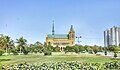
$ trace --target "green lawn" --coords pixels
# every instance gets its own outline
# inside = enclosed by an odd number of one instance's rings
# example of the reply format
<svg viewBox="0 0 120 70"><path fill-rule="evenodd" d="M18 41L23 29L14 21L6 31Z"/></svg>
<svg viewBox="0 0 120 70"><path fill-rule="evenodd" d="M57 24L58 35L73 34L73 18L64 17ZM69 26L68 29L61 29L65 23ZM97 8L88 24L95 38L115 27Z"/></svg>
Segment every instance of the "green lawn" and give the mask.
<svg viewBox="0 0 120 70"><path fill-rule="evenodd" d="M4 65L14 64L28 62L26 63L38 64L45 63L54 62L69 61L76 61L85 62L94 63L92 62L102 63L111 61L115 61L113 60L109 57L102 56L98 55L88 54L67 54L61 53L63 54L57 54L55 53L51 56L43 56L45 55L38 53L40 54L35 54L21 55L14 55L4 56L0 56L0 62L3 66ZM118 61L120 61L119 59Z"/></svg>

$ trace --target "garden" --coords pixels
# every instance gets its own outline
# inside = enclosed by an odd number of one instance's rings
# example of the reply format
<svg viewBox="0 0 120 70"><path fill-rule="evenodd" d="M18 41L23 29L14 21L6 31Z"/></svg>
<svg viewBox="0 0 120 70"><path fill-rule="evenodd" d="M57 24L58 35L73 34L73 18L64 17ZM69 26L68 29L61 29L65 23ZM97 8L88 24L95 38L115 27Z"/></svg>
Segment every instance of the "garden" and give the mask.
<svg viewBox="0 0 120 70"><path fill-rule="evenodd" d="M1 68L3 70L27 70L25 69L32 70L98 70L102 69L102 70L106 69L108 70L115 69L119 69L120 65L120 60L114 59L109 58L111 57L97 55L93 54L84 54L68 53L67 54L63 53L55 52L54 54L53 52L51 56L44 56L44 54L42 53L23 55L17 55L1 56L0 58L1 62L0 60Z"/></svg>
<svg viewBox="0 0 120 70"><path fill-rule="evenodd" d="M33 44L27 44L27 40L22 37L21 37L15 41L14 41L8 36L1 36L0 39L0 68L3 70L39 70L113 70L119 70L120 66L120 61L118 57L120 56L119 51L120 51L120 47L112 45L108 47L103 47L95 45L93 46L89 46L87 45L83 46L81 45L67 46L64 48L64 51L60 52L60 50L59 46L54 47L50 45L52 44L46 45L46 43L43 44L38 41ZM113 54L112 56L108 56L109 52L113 52ZM99 52L104 54L102 55L97 53L100 53Z"/></svg>
<svg viewBox="0 0 120 70"><path fill-rule="evenodd" d="M119 70L120 68L120 62L114 62L116 61L112 62L107 62L102 65L98 63L82 63L75 61L77 62L62 62L48 63L44 63L40 65L27 64L27 63L18 64L6 66L2 66L2 70L110 70L115 69Z"/></svg>

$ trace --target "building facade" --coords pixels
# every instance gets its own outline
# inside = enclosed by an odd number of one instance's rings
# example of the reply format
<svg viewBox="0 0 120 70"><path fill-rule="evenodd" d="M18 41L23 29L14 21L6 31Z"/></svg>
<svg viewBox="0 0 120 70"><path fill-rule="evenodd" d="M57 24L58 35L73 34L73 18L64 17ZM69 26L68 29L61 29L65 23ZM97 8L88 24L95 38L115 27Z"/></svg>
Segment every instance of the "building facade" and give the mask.
<svg viewBox="0 0 120 70"><path fill-rule="evenodd" d="M54 47L58 46L59 47L62 49L67 46L73 46L75 43L75 32L72 25L71 26L70 30L68 34L55 34L54 25L53 23L52 30L52 34L47 34L46 37L46 44L49 45L49 44L53 46Z"/></svg>
<svg viewBox="0 0 120 70"><path fill-rule="evenodd" d="M118 46L120 45L120 27L113 26L113 27L108 30L104 31L104 46L107 47L111 45L115 45Z"/></svg>

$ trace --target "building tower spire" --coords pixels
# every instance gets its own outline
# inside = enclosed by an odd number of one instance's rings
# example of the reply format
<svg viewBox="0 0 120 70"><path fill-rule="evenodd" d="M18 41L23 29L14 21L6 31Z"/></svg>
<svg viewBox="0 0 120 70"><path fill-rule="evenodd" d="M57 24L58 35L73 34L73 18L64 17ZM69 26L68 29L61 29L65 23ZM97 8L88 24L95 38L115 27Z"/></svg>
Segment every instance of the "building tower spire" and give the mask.
<svg viewBox="0 0 120 70"><path fill-rule="evenodd" d="M70 31L73 31L74 33L73 25L71 25Z"/></svg>
<svg viewBox="0 0 120 70"><path fill-rule="evenodd" d="M54 22L53 20L52 31L52 35L56 34L55 33L54 26Z"/></svg>

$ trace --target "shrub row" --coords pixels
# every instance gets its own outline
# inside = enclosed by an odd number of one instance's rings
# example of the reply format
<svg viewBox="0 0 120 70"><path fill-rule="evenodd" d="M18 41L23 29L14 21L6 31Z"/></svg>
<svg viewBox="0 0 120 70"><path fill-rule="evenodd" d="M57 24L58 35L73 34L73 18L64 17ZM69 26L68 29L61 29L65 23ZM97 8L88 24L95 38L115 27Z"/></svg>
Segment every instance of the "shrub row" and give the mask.
<svg viewBox="0 0 120 70"><path fill-rule="evenodd" d="M102 65L98 63L87 63L73 62L63 62L49 63L44 63L40 65L36 65L25 63L18 64L6 66L3 65L2 68L2 70L102 70L100 69L105 70L114 70L112 69L119 70L120 68L120 62L117 62L113 61L115 62L107 62Z"/></svg>
<svg viewBox="0 0 120 70"><path fill-rule="evenodd" d="M98 67L92 64L83 63L75 62L58 62L56 63L44 63L41 65L34 65L25 63L21 64L12 65L6 66L2 66L2 70L84 70L82 69L87 70L96 70L97 68Z"/></svg>

